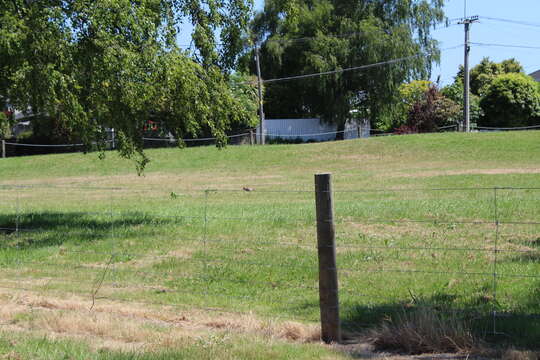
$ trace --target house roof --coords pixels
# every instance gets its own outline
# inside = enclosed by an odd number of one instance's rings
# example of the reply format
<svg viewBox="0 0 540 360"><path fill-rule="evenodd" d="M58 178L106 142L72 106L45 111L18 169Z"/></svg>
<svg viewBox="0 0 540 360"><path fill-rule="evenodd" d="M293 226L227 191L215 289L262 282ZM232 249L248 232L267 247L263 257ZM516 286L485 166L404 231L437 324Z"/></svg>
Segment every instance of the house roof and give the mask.
<svg viewBox="0 0 540 360"><path fill-rule="evenodd" d="M540 70L536 71L530 74L528 74L536 80L536 81L540 82Z"/></svg>

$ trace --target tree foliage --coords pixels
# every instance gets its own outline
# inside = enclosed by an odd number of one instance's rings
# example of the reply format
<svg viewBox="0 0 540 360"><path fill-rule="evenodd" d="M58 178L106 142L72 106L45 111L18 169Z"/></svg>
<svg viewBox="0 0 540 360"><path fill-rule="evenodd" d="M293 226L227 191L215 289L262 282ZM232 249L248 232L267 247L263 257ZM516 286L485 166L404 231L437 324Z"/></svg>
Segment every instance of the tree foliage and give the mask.
<svg viewBox="0 0 540 360"><path fill-rule="evenodd" d="M497 76L486 88L485 92L480 104L485 113L479 124L483 126L504 127L511 127L528 126L540 124L540 94L537 82L528 75L516 73L510 73Z"/></svg>
<svg viewBox="0 0 540 360"><path fill-rule="evenodd" d="M379 128L386 131L394 130L406 124L411 110L414 105L425 97L425 93L434 85L430 81L422 80L415 80L408 83L401 84L398 91L399 100L396 104L396 106L393 117L388 117L387 122L379 124Z"/></svg>
<svg viewBox="0 0 540 360"><path fill-rule="evenodd" d="M141 168L147 161L142 150L141 135L146 121L157 114L164 120L168 129L178 136L189 134L195 136L206 129L223 141L225 130L233 123L245 120L252 116L237 100L228 82L226 72L236 66L238 53L242 50L242 36L249 19L251 4L250 0L62 0L0 0L0 95L7 97L16 108L50 116L61 127L86 143L97 142L103 146L104 136L103 127L117 128L121 153L128 158L137 153ZM189 53L178 48L175 41L182 22L189 22L193 27L193 50Z"/></svg>
<svg viewBox="0 0 540 360"><path fill-rule="evenodd" d="M493 79L499 75L511 73L523 73L523 68L517 60L513 58L505 60L499 63L494 62L489 59L489 57L484 57L479 64L470 69L470 90L473 95L482 96ZM455 82L463 83L463 78L464 70L463 66L460 66Z"/></svg>
<svg viewBox="0 0 540 360"><path fill-rule="evenodd" d="M9 121L9 115L4 112L0 111L0 138L4 138L8 136L10 133L10 129L11 121Z"/></svg>
<svg viewBox="0 0 540 360"><path fill-rule="evenodd" d="M455 82L442 88L441 91L444 96L450 99L456 103L460 108L460 112L463 113L464 103L464 87L462 81L455 81ZM470 94L469 98L470 106L470 119L471 123L478 124L478 123L483 115L483 111L480 105L480 97L474 94ZM463 119L463 116L460 117Z"/></svg>
<svg viewBox="0 0 540 360"><path fill-rule="evenodd" d="M11 133L10 129L14 121L14 117L12 109L9 108L5 98L0 95L0 139L8 137Z"/></svg>
<svg viewBox="0 0 540 360"><path fill-rule="evenodd" d="M240 111L244 111L245 115L232 124L233 130L240 131L255 127L259 122L259 118L258 114L259 108L259 100L257 82L257 78L254 76L242 73L233 73L229 79L229 83L234 95L235 100L240 104ZM263 95L264 93L264 86L263 88Z"/></svg>
<svg viewBox="0 0 540 360"><path fill-rule="evenodd" d="M253 26L257 39L264 42L261 52L263 75L266 79L329 71L380 62L403 57L409 58L399 63L367 69L298 80L273 83L267 85L265 100L265 113L271 117L317 116L342 126L352 109L360 110L364 117L370 117L373 122L393 112L399 86L406 80L413 78L428 78L432 61L438 59L437 43L430 35L431 27L443 20L443 0L362 0L358 1L340 0L266 0L264 11L256 16Z"/></svg>
<svg viewBox="0 0 540 360"><path fill-rule="evenodd" d="M417 133L437 131L439 127L441 127L455 124L460 113L460 109L458 105L450 99L444 96L436 87L432 85L424 92L422 98L415 102L409 112L406 125L397 131L402 132L408 132Z"/></svg>

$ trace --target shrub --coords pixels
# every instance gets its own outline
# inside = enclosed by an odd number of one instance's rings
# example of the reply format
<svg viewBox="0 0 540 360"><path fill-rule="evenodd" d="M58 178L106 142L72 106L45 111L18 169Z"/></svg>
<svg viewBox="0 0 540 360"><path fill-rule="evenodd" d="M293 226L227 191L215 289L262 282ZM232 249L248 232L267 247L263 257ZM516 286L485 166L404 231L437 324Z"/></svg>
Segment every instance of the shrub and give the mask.
<svg viewBox="0 0 540 360"><path fill-rule="evenodd" d="M540 94L538 84L528 75L511 73L497 76L486 89L485 94L480 103L485 115L480 120L479 125L483 126L504 127L512 127L527 126L539 124L540 110Z"/></svg>
<svg viewBox="0 0 540 360"><path fill-rule="evenodd" d="M433 132L438 130L438 127L455 124L460 112L459 106L454 102L443 95L436 87L432 86L425 93L423 99L415 103L409 113L407 121L407 128L411 130L411 132Z"/></svg>
<svg viewBox="0 0 540 360"><path fill-rule="evenodd" d="M476 351L479 347L479 342L473 335L469 326L455 315L442 314L431 308L420 308L408 311L404 311L394 319L389 319L378 327L368 332L367 339L377 350L392 350L410 354L459 352L459 353Z"/></svg>

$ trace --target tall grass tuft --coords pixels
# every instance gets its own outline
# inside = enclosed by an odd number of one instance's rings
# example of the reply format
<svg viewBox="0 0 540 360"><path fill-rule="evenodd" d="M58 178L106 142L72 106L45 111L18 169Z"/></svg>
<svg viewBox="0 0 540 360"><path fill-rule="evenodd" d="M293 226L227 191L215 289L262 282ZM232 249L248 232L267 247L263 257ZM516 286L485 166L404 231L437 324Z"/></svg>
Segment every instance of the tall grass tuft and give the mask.
<svg viewBox="0 0 540 360"><path fill-rule="evenodd" d="M467 323L463 320L458 318L455 313L449 314L440 312L431 308L424 307L411 310L405 310L394 318L389 318L383 323L377 327L368 331L366 340L378 350L395 351L408 354L439 353L478 353L481 347L480 340L475 337Z"/></svg>

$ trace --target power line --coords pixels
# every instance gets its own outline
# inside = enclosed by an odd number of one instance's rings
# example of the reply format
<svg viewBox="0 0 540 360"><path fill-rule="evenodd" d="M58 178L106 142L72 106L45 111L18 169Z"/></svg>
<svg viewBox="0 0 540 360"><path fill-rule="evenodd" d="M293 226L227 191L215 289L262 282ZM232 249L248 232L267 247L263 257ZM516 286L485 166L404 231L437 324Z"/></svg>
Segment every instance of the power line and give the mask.
<svg viewBox="0 0 540 360"><path fill-rule="evenodd" d="M418 54L375 63L353 67L328 71L324 72L315 73L285 77L264 80L263 83L269 83L292 80L308 78L314 77L334 74L352 71L361 70L393 64L413 59L419 57L432 55L428 53L426 54ZM441 49L441 51L445 51L463 47L461 45L457 45L452 47Z"/></svg>
<svg viewBox="0 0 540 360"><path fill-rule="evenodd" d="M509 19L499 18L492 17L480 16L481 19L496 21L504 22L509 23L527 26L536 27L540 28L540 23L536 23L523 21Z"/></svg>
<svg viewBox="0 0 540 360"><path fill-rule="evenodd" d="M357 70L361 70L392 64L401 62L419 57L424 54L418 54L410 56L394 59L382 62L359 66L341 69L323 72L292 76L265 80L262 82L269 83L291 80L307 78L328 75L340 73Z"/></svg>
<svg viewBox="0 0 540 360"><path fill-rule="evenodd" d="M540 50L540 46L535 46L519 45L507 44L489 43L485 43L471 42L470 44L478 46L495 47L517 48L529 49L533 49Z"/></svg>

